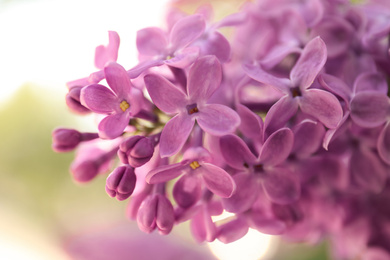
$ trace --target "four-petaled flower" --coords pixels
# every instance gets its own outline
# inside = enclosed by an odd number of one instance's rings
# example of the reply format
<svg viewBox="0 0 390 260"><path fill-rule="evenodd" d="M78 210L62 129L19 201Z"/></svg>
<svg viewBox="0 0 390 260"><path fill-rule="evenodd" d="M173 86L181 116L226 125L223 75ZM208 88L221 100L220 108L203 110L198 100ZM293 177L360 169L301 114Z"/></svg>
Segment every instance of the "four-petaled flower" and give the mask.
<svg viewBox="0 0 390 260"><path fill-rule="evenodd" d="M160 153L162 157L167 157L176 154L182 147L186 141L196 121L203 130L208 133L219 136L233 132L240 123L240 119L237 113L229 107L218 104L207 104L208 100L219 86L222 78L221 66L218 60L215 56L204 56L196 61L191 68L189 72L187 88L187 93L185 93L165 78L156 74L149 74L144 77L145 84L151 98L156 106L163 111L169 114L176 114L165 126L161 134L160 147Z"/></svg>
<svg viewBox="0 0 390 260"><path fill-rule="evenodd" d="M99 84L94 84L84 87L81 91L81 103L94 112L101 114L108 114L99 124L98 128L100 137L106 139L113 139L121 135L128 124L131 117L135 116L141 109L142 101L142 93L138 88L133 87L125 69L120 65L114 62L110 62L104 69L105 76L108 84L110 86L111 90L104 86Z"/></svg>

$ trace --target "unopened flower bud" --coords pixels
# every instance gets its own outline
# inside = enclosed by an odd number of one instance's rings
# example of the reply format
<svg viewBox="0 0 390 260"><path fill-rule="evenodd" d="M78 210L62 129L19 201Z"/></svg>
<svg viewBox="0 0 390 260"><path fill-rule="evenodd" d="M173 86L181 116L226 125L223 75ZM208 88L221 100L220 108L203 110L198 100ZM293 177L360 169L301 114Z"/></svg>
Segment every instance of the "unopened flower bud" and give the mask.
<svg viewBox="0 0 390 260"><path fill-rule="evenodd" d="M134 136L127 139L121 144L119 148L118 155L122 163L127 164L135 168L143 165L150 160L153 155L154 151L154 144L152 140L146 137L140 136Z"/></svg>
<svg viewBox="0 0 390 260"><path fill-rule="evenodd" d="M77 161L71 165L71 170L70 168L74 180L81 183L89 182L90 181L98 174L100 165L97 162L93 160L86 160L84 161Z"/></svg>
<svg viewBox="0 0 390 260"><path fill-rule="evenodd" d="M173 207L171 203L164 195L158 194L154 194L147 197L143 202L140 207L138 211L137 218L138 225L141 230L147 233L151 233L156 227L159 231L159 233L165 235L170 233L173 227L175 219Z"/></svg>
<svg viewBox="0 0 390 260"><path fill-rule="evenodd" d="M52 133L52 138L53 142L52 147L54 151L59 152L67 152L71 151L76 148L79 144L80 142L85 141L94 140L92 139L98 138L98 134L94 133L81 133L78 131L73 129L59 128L55 129Z"/></svg>
<svg viewBox="0 0 390 260"><path fill-rule="evenodd" d="M116 197L120 201L127 199L133 192L135 187L136 181L136 176L134 172L134 168L127 165L121 166L115 169L108 177L106 181L106 185L105 187L106 191L110 197Z"/></svg>
<svg viewBox="0 0 390 260"><path fill-rule="evenodd" d="M82 87L83 86L76 86L71 88L66 96L66 103L70 110L73 112L80 114L86 114L91 112L91 111L80 103L80 94Z"/></svg>

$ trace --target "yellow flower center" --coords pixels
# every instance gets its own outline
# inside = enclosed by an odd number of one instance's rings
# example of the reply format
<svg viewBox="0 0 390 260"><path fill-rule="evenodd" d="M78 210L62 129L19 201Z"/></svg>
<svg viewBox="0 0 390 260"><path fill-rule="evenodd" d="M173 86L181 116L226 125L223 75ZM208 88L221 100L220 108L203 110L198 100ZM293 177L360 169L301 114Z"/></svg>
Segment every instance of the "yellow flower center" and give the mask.
<svg viewBox="0 0 390 260"><path fill-rule="evenodd" d="M198 162L199 161L193 161L190 165L190 167L194 170L200 167L200 166Z"/></svg>
<svg viewBox="0 0 390 260"><path fill-rule="evenodd" d="M124 100L120 103L120 107L123 112L125 112L130 106L128 102Z"/></svg>

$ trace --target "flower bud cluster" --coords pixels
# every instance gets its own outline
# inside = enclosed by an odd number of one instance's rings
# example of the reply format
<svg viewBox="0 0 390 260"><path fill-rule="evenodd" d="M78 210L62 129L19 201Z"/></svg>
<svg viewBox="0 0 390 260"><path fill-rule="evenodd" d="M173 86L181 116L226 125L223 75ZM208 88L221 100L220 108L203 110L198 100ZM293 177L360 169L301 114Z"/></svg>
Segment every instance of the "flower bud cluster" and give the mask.
<svg viewBox="0 0 390 260"><path fill-rule="evenodd" d="M390 203L390 103L388 82L390 74L390 5L387 1L369 0L358 4L343 0L257 0L243 5L239 11L218 21L212 21L212 8L204 5L191 15L175 10L169 12L167 29L151 27L138 30L136 43L140 62L129 69L117 64L119 37L116 32L109 32L109 44L96 49L95 64L98 70L87 77L68 83L69 91L66 101L71 110L79 114L92 113L103 115L94 134L59 128L53 132L53 149L62 153L77 148L76 158L71 168L74 180L87 183L98 175L112 171L107 179L106 190L109 196L124 200L130 197L128 217L137 221L140 229L148 233L156 229L162 234L168 234L177 223L190 220L192 234L198 242L218 240L227 243L240 239L252 228L266 234L281 235L293 241L317 242L325 238L331 241L334 259L390 259ZM212 219L226 211L235 216L220 223ZM230 27L233 32L228 38L222 34L220 28Z"/></svg>

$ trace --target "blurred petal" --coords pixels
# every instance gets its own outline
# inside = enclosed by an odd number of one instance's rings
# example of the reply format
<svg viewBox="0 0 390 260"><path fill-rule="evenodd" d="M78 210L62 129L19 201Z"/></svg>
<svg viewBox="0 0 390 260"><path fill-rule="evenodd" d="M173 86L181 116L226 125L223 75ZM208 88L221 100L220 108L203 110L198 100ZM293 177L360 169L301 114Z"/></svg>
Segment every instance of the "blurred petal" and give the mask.
<svg viewBox="0 0 390 260"><path fill-rule="evenodd" d="M377 143L378 151L378 152L383 161L390 165L390 121L389 121L382 130L378 139L378 145Z"/></svg>
<svg viewBox="0 0 390 260"><path fill-rule="evenodd" d="M202 177L207 188L213 193L221 197L226 198L231 197L234 192L236 188L236 185L232 177L225 171L221 168L209 163L202 163L201 167L197 169L197 170Z"/></svg>
<svg viewBox="0 0 390 260"><path fill-rule="evenodd" d="M236 112L232 109L226 106L217 104L208 104L198 110L201 110L197 114L196 119L199 125L204 131L213 135L219 136L233 132L240 124L240 118Z"/></svg>
<svg viewBox="0 0 390 260"><path fill-rule="evenodd" d="M200 198L202 194L202 180L198 174L185 174L175 183L172 194L175 200L180 207L184 208L188 208L194 205Z"/></svg>
<svg viewBox="0 0 390 260"><path fill-rule="evenodd" d="M205 241L210 242L214 241L216 237L217 233L217 231L216 227L207 211L201 208L197 214L193 217L191 222L190 225L191 231L196 241L200 243Z"/></svg>
<svg viewBox="0 0 390 260"><path fill-rule="evenodd" d="M302 52L300 57L295 65L291 71L290 78L294 87L299 87L303 89L310 87L316 77L323 67L325 63L327 58L327 54L326 45L320 37L316 37L306 44L306 45Z"/></svg>
<svg viewBox="0 0 390 260"><path fill-rule="evenodd" d="M234 194L229 198L222 199L222 203L225 209L229 212L236 213L240 213L246 211L251 208L258 196L260 185L256 180L252 174L246 173L239 173L235 175L234 174L233 179L236 184L236 190Z"/></svg>
<svg viewBox="0 0 390 260"><path fill-rule="evenodd" d="M371 128L379 126L386 122L386 120L390 113L390 99L384 94L376 92L362 92L355 95L355 96L351 102L351 117L354 122L360 126L365 127Z"/></svg>
<svg viewBox="0 0 390 260"><path fill-rule="evenodd" d="M206 24L202 15L197 14L185 17L177 21L173 27L170 34L170 42L175 50L186 46L202 35L205 29Z"/></svg>
<svg viewBox="0 0 390 260"><path fill-rule="evenodd" d="M300 156L306 157L316 152L322 143L323 138L325 133L325 129L323 125L319 123L308 120L304 120L293 128L294 136L294 143L293 147L292 152Z"/></svg>
<svg viewBox="0 0 390 260"><path fill-rule="evenodd" d="M355 149L352 154L350 161L350 165L351 177L352 181L359 189L363 189L365 191L369 191L377 193L381 192L384 187L386 183L387 175L387 171L382 163L379 159L372 151L368 150L359 149Z"/></svg>
<svg viewBox="0 0 390 260"><path fill-rule="evenodd" d="M250 222L250 227L255 229L264 234L273 235L281 235L287 229L286 224L282 221L265 216L263 215L265 214L255 212L251 212L250 215L249 224Z"/></svg>
<svg viewBox="0 0 390 260"><path fill-rule="evenodd" d="M114 31L109 31L109 42L107 46L101 45L95 48L95 66L100 69L103 69L106 63L112 61L116 61L118 56L118 52L120 41L120 39L118 33Z"/></svg>
<svg viewBox="0 0 390 260"><path fill-rule="evenodd" d="M204 55L215 55L221 63L225 63L225 62L229 61L230 57L231 49L229 41L220 33L216 31L213 31L215 32L209 34L207 39L206 39L198 44L201 47L203 56Z"/></svg>
<svg viewBox="0 0 390 260"><path fill-rule="evenodd" d="M131 79L137 78L140 75L144 72L146 72L149 68L157 66L160 66L164 64L164 61L160 59L156 59L158 60L148 60L140 63L134 67L127 71L128 74Z"/></svg>
<svg viewBox="0 0 390 260"><path fill-rule="evenodd" d="M158 200L158 196L156 195L150 195L143 201L138 211L137 216L137 220L138 226L142 231L146 233L150 233L155 229L156 225L156 220L155 222L157 212Z"/></svg>
<svg viewBox="0 0 390 260"><path fill-rule="evenodd" d="M161 157L166 157L171 156L175 154L180 151L187 139L190 134L195 122L192 118L187 115L183 113L180 113L168 121L164 127L161 134L160 143L160 153Z"/></svg>
<svg viewBox="0 0 390 260"><path fill-rule="evenodd" d="M246 164L250 164L254 163L257 159L252 153L247 146L243 140L235 135L227 135L220 138L220 146L222 155L226 163L230 166L236 169L244 169Z"/></svg>
<svg viewBox="0 0 390 260"><path fill-rule="evenodd" d="M249 228L245 218L238 218L229 222L218 226L218 232L217 239L226 244L229 243L233 242L241 238L247 234L249 230Z"/></svg>
<svg viewBox="0 0 390 260"><path fill-rule="evenodd" d="M164 53L166 49L168 43L167 42L167 37L165 32L159 28L157 27L148 27L137 31L136 43L138 51L141 55L152 56L160 55Z"/></svg>
<svg viewBox="0 0 390 260"><path fill-rule="evenodd" d="M263 135L263 122L260 116L259 116L245 106L237 103L236 108L241 120L241 123L239 127L240 131L246 136L252 138L256 140L262 141Z"/></svg>
<svg viewBox="0 0 390 260"><path fill-rule="evenodd" d="M173 84L163 77L159 75L155 74L149 74L144 77L145 84L149 94L152 100L157 107L163 111L170 114L176 113L180 111L180 110L184 110L187 103L187 96Z"/></svg>
<svg viewBox="0 0 390 260"><path fill-rule="evenodd" d="M266 85L271 86L287 94L289 93L289 88L291 84L289 79L285 78L278 78L265 71L259 66L257 66L249 64L244 64L243 67L244 70L248 76L257 81Z"/></svg>
<svg viewBox="0 0 390 260"><path fill-rule="evenodd" d="M381 93L387 95L388 89L388 85L386 81L386 79L382 74L376 73L371 73L366 73L359 75L355 81L354 87L354 91L357 93L364 91L373 91Z"/></svg>
<svg viewBox="0 0 390 260"><path fill-rule="evenodd" d="M204 56L198 59L193 65L190 70L188 78L188 95L191 101L195 103L200 102L206 102L220 85L222 77L222 71L221 64L215 56Z"/></svg>
<svg viewBox="0 0 390 260"><path fill-rule="evenodd" d="M288 204L293 202L297 200L300 196L300 186L298 177L293 175L294 173L284 168L275 168L271 171L273 172L269 171L266 177L263 182L263 187L266 194L271 201L278 204Z"/></svg>
<svg viewBox="0 0 390 260"><path fill-rule="evenodd" d="M187 68L188 67L198 58L199 54L199 48L195 47L188 47L179 52L175 53L174 57L170 59L165 60L164 63L172 67L183 69Z"/></svg>
<svg viewBox="0 0 390 260"><path fill-rule="evenodd" d="M334 95L326 91L318 89L310 89L305 91L299 101L299 105L302 111L307 114L312 116L317 119L327 127L332 129L337 127L342 119L343 115L343 111L340 103Z"/></svg>
<svg viewBox="0 0 390 260"><path fill-rule="evenodd" d="M267 166L272 166L277 165L283 162L289 155L293 146L294 140L294 135L292 131L288 128L282 128L273 133L265 142L260 153L259 160L261 164L265 164Z"/></svg>

